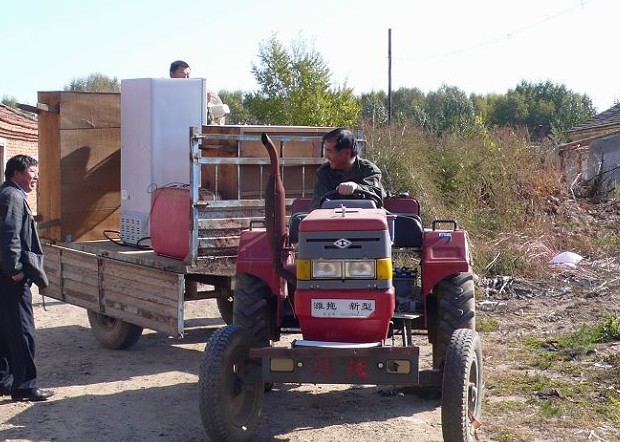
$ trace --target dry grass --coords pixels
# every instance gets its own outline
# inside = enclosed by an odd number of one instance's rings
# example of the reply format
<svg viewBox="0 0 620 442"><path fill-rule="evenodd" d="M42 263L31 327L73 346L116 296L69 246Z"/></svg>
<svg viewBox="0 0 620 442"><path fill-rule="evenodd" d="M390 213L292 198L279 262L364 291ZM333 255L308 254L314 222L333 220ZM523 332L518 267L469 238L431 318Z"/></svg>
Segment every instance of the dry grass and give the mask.
<svg viewBox="0 0 620 442"><path fill-rule="evenodd" d="M396 193L406 191L420 200L424 225L437 218L455 218L469 233L474 259L474 270L481 277L477 295L478 303L477 321L483 342L486 390L482 419L482 440L509 442L531 441L620 441L620 341L590 342L593 330L610 316L613 325L620 314L620 195L605 202L574 199L567 183L563 182L553 149L549 146L530 146L523 134L502 129L434 138L413 127L365 129L368 142L366 154L384 170L388 188ZM549 265L552 257L564 250L580 254L585 259L575 268L560 268Z"/></svg>

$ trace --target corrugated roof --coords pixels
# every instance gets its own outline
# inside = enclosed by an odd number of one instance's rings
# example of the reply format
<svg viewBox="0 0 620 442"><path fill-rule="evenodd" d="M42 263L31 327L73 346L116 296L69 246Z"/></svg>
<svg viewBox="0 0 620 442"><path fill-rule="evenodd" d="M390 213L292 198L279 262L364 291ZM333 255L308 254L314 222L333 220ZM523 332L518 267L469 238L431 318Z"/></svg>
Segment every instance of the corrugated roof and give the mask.
<svg viewBox="0 0 620 442"><path fill-rule="evenodd" d="M590 119L585 122L575 126L571 128L568 132L573 132L603 127L616 124L620 124L620 103L619 103L605 111L594 116Z"/></svg>
<svg viewBox="0 0 620 442"><path fill-rule="evenodd" d="M0 137L14 139L37 142L38 137L38 124L37 119L10 107L0 103Z"/></svg>

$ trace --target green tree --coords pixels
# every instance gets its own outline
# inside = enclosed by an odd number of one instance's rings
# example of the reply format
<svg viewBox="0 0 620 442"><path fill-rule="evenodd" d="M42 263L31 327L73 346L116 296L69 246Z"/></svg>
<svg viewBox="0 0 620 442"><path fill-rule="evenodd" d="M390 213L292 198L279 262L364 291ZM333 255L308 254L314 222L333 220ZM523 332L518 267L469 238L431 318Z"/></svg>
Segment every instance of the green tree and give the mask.
<svg viewBox="0 0 620 442"><path fill-rule="evenodd" d="M358 100L346 85L339 87L331 84L331 74L327 65L320 54L300 40L294 41L288 51L274 35L268 40L260 45L258 57L260 63L252 65L252 73L260 86L259 90L246 95L244 103L256 123L270 124L330 126L348 126L357 124L360 107Z"/></svg>
<svg viewBox="0 0 620 442"><path fill-rule="evenodd" d="M244 97L245 93L241 90L233 91L222 90L217 93L222 100L222 101L230 107L230 114L226 116L226 124L251 124L255 123L250 113L244 104Z"/></svg>
<svg viewBox="0 0 620 442"><path fill-rule="evenodd" d="M120 92L120 84L118 78L116 77L111 78L101 73L94 73L84 77L71 79L71 82L64 86L64 91L85 92Z"/></svg>
<svg viewBox="0 0 620 442"><path fill-rule="evenodd" d="M419 88L407 88L401 87L392 93L392 116L394 122L402 123L408 121L412 121L423 127L427 122L427 116L424 107L426 100L424 93Z"/></svg>
<svg viewBox="0 0 620 442"><path fill-rule="evenodd" d="M426 98L425 108L425 112L428 118L425 127L435 134L440 135L446 132L451 132L462 133L474 126L475 122L474 106L472 102L463 91L456 87L452 86L443 85L435 92L429 92Z"/></svg>
<svg viewBox="0 0 620 442"><path fill-rule="evenodd" d="M374 128L386 124L388 120L387 97L386 92L382 91L372 91L369 93L363 93L360 97L360 103L361 109L360 118L365 122L369 124Z"/></svg>
<svg viewBox="0 0 620 442"><path fill-rule="evenodd" d="M550 81L540 82L535 84L523 80L516 88L510 90L492 106L489 115L489 123L496 125L526 127L533 138L551 137L561 142L561 134L575 125L587 120L596 113L591 100L587 95L578 94L569 90L565 85L555 84Z"/></svg>
<svg viewBox="0 0 620 442"><path fill-rule="evenodd" d="M0 101L3 104L8 107L15 108L17 108L17 104L18 102L16 97L7 95L3 95L2 99Z"/></svg>

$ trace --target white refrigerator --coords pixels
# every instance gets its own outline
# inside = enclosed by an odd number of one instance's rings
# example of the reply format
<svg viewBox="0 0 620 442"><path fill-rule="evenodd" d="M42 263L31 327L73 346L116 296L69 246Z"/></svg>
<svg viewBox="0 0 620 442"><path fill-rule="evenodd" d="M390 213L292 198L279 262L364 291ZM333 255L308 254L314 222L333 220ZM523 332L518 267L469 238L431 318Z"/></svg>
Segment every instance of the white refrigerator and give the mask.
<svg viewBox="0 0 620 442"><path fill-rule="evenodd" d="M121 223L120 236L123 243L135 245L148 245L147 240L150 235L149 217L151 206L151 195L156 188L189 183L190 177L190 127L206 125L207 115L207 97L206 80L201 78L140 78L121 80Z"/></svg>

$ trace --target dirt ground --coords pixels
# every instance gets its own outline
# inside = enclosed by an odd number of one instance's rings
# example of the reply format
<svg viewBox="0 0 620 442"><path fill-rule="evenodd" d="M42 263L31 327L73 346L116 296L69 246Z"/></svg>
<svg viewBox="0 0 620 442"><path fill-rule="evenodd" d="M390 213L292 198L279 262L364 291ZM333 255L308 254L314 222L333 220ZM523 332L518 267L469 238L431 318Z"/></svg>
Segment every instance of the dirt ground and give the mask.
<svg viewBox="0 0 620 442"><path fill-rule="evenodd" d="M147 330L134 347L121 351L105 350L95 339L89 327L85 310L47 298L45 309L39 295L35 295L34 311L37 328L37 363L41 387L54 389L55 395L48 403L12 403L8 397L0 397L0 441L206 441L198 410L198 372L206 340L223 322L213 301L186 302L186 334L182 340ZM620 441L620 427L611 421L593 422L591 426L573 425L570 419L556 418L551 426L540 413L537 398L541 391L527 393L522 397L505 397L497 387L511 373L535 370L524 364L527 354L515 355L510 349L519 347L527 336L553 343L556 338L584 324L593 324L606 314L620 316L620 263L615 252L604 258L589 257L575 269L558 270L541 281L501 278L481 283L479 288L487 293L476 302L479 325L495 321L498 325L494 331L481 332L486 390L479 433L482 441ZM303 441L322 442L352 440L356 442L403 441L441 441L440 399L436 393L382 389L374 386L278 384L266 395L261 417L253 441ZM606 355L620 352L620 343L612 342L598 348L596 353L585 360L572 362L573 367L586 367L605 360ZM513 410L491 411L491 405L502 402L527 404ZM428 359L430 352L425 335L415 339L422 348L423 359ZM577 377L574 382L586 382L585 378ZM618 370L617 365L603 369Z"/></svg>
<svg viewBox="0 0 620 442"><path fill-rule="evenodd" d="M162 334L146 330L136 345L127 350L115 351L102 348L91 333L85 310L47 298L44 309L39 295L34 295L34 310L37 329L37 366L41 387L54 389L55 395L49 401L37 403L14 403L6 396L0 398L0 441L206 441L198 409L198 371L205 343L213 331L223 325L213 301L198 301L186 303L186 336L182 339L170 338ZM390 395L374 386L324 385L301 385L288 384L275 386L273 391L267 394L254 441L310 441L319 442L350 440L361 441L441 441L440 400L437 396L409 392Z"/></svg>

